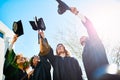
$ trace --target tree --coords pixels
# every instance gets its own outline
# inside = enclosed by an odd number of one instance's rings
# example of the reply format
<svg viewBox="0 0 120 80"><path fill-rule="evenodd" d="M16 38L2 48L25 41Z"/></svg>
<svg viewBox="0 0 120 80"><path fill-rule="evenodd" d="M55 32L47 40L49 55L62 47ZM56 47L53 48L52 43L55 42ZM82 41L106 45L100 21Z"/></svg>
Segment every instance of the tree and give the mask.
<svg viewBox="0 0 120 80"><path fill-rule="evenodd" d="M120 46L118 45L112 49L111 54L111 58L113 63L117 64L118 67L120 67Z"/></svg>
<svg viewBox="0 0 120 80"><path fill-rule="evenodd" d="M62 29L58 29L57 34L55 34L55 39L54 37L55 41L59 41L63 43L63 45L64 43L67 48L69 52L70 51L71 54L76 56L78 60L79 58L79 61L82 57L82 45L81 47L79 39L81 37L77 35L77 32L74 27L74 31L72 27L72 29L70 28L66 28L68 27L64 28L64 30ZM67 31L64 31L65 30Z"/></svg>
<svg viewBox="0 0 120 80"><path fill-rule="evenodd" d="M57 43L61 42L66 45L64 46L68 48L66 49L71 52L70 53L71 55L76 57L79 62L80 65L82 69L83 74L83 78L86 79L87 78L85 72L84 67L82 61L82 49L83 51L82 47L83 48L80 44L80 37L78 32L76 31L78 31L76 27L74 27L74 29L69 27L68 29L68 27L64 27L62 30L62 28L58 29L57 30L56 34L54 35L55 37L54 38L55 42L59 42ZM74 24L73 26L75 26Z"/></svg>

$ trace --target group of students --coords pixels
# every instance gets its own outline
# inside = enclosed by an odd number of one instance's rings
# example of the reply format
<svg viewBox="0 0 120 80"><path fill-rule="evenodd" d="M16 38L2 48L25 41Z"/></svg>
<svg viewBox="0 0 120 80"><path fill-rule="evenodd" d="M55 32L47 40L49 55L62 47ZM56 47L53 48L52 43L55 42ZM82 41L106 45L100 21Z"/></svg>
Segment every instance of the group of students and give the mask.
<svg viewBox="0 0 120 80"><path fill-rule="evenodd" d="M42 31L40 31L38 32L41 37L40 38L40 51L38 55L31 58L29 62L27 59L28 58L22 57L24 56L20 54L18 55L17 56L12 48L13 45L16 41L18 37L15 35L11 44L9 48L6 53L5 58L4 69L3 71L5 76L5 80L52 80L50 71L51 69L51 64L53 68L53 80L83 80L82 71L80 66L76 58L70 56L69 52L66 50L65 46L61 43L58 44L56 48L56 55L54 55L54 52L52 48L45 37L44 32ZM92 24L89 19L85 16L79 13L75 7L70 7L70 11L74 14L78 16L81 20L83 24L87 30L88 34L89 37L83 36L80 38L80 42L81 44L84 48L82 56L84 66L87 77L88 80L109 80L104 78L103 77L105 75L97 76L96 75L97 71L102 68L108 65L109 64L107 58L104 46L103 45L94 28ZM30 72L29 69L31 65L33 69Z"/></svg>

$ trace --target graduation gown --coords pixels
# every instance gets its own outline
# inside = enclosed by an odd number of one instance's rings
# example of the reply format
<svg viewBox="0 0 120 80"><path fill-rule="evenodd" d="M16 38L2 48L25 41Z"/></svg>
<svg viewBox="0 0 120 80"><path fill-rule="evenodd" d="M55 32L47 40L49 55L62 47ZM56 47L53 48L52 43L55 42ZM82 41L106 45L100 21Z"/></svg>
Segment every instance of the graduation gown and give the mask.
<svg viewBox="0 0 120 80"><path fill-rule="evenodd" d="M88 80L95 80L92 78L96 76L95 75L97 72L96 71L101 68L103 69L107 64L108 66L108 62L104 46L103 45L94 28L91 22L86 17L86 22L84 22L86 23L82 22L86 28L88 33L88 36L90 37L87 38L85 46L83 51L82 58L83 56L83 61L86 73Z"/></svg>
<svg viewBox="0 0 120 80"><path fill-rule="evenodd" d="M50 72L51 66L49 62L47 60L45 56L43 57L42 55L40 58L40 61L34 69L34 71L29 80L51 80L51 76Z"/></svg>
<svg viewBox="0 0 120 80"><path fill-rule="evenodd" d="M49 54L47 55L49 60L51 63L53 67L53 80L83 80L82 77L82 72L77 60L75 58L71 57L67 57L61 58L63 57L53 55L53 51L51 47Z"/></svg>
<svg viewBox="0 0 120 80"><path fill-rule="evenodd" d="M28 80L27 73L24 71L23 71L17 67L17 66L14 61L16 55L13 50L14 49L10 50L7 50L5 57L4 67L3 72L3 73L5 76L5 80Z"/></svg>

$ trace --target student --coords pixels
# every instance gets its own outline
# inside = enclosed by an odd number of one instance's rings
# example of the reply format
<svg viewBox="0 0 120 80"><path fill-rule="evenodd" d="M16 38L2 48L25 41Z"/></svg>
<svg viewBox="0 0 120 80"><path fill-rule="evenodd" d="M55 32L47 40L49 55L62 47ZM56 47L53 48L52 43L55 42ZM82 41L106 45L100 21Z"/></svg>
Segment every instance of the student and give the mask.
<svg viewBox="0 0 120 80"><path fill-rule="evenodd" d="M49 62L46 60L48 59L42 56L38 56L36 55L32 57L30 61L31 65L34 70L33 74L31 75L29 80L51 80L51 73L50 75L51 66Z"/></svg>
<svg viewBox="0 0 120 80"><path fill-rule="evenodd" d="M87 36L83 36L80 38L80 42L81 44L84 48L82 56L83 57L83 61L84 65L88 80L98 80L95 78L99 78L95 76L97 75L95 74L103 73L103 75L107 72L104 72L107 65L109 64L108 61L105 50L104 46L99 37L95 29L94 28L94 27L91 21L85 16L80 13L79 12L75 7L71 7L70 9L71 9L70 11L74 14L78 16L81 20L84 26L87 30L88 34L88 38ZM97 72L98 71L100 72Z"/></svg>
<svg viewBox="0 0 120 80"><path fill-rule="evenodd" d="M66 49L64 45L60 43L57 45L56 50L57 55L54 55L53 50L49 45L45 37L43 32L39 32L39 34L43 37L39 39L41 39L41 43L43 43L43 45L40 45L41 51L42 51L41 54L46 54L48 59L49 59L49 60L53 67L53 80L83 80L82 76L82 72L78 62L75 58L70 56L68 51ZM43 47L43 46L47 48L45 50Z"/></svg>
<svg viewBox="0 0 120 80"><path fill-rule="evenodd" d="M19 54L17 56L12 48L13 44L15 43L18 38L18 35L14 35L14 37L9 48L8 50L7 48L7 51L5 55L4 69L3 72L5 76L5 80L28 80L28 75L31 75L31 72L28 73L26 72L24 63L26 63L26 61L25 56L24 58L22 54Z"/></svg>

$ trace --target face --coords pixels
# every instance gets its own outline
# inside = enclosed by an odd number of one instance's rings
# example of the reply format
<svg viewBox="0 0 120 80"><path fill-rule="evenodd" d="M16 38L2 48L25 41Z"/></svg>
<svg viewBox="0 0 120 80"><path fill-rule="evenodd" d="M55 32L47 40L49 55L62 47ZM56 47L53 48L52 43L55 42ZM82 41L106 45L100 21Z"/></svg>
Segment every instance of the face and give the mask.
<svg viewBox="0 0 120 80"><path fill-rule="evenodd" d="M64 46L61 44L60 43L57 47L57 52L59 56L60 54L65 52Z"/></svg>
<svg viewBox="0 0 120 80"><path fill-rule="evenodd" d="M33 61L33 65L36 65L40 60L39 56L34 56Z"/></svg>
<svg viewBox="0 0 120 80"><path fill-rule="evenodd" d="M86 41L87 37L86 36L82 36L80 39L80 42L82 46L85 46Z"/></svg>
<svg viewBox="0 0 120 80"><path fill-rule="evenodd" d="M25 61L25 57L22 56L24 55L18 55L17 59L16 63L17 61L17 64L23 64L26 60Z"/></svg>

